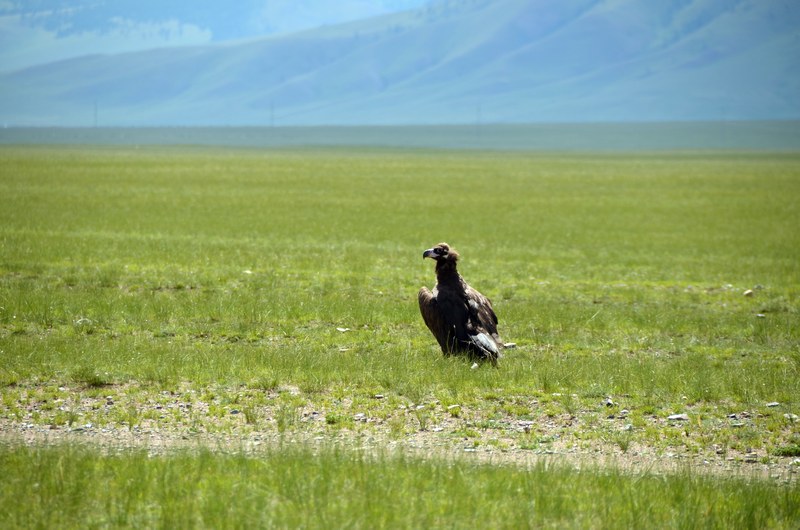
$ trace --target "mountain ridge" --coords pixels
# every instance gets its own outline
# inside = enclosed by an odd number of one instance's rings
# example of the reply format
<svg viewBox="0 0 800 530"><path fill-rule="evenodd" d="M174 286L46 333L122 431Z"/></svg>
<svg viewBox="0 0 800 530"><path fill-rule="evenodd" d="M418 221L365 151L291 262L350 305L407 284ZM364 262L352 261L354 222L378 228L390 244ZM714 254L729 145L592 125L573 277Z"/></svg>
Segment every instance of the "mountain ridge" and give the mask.
<svg viewBox="0 0 800 530"><path fill-rule="evenodd" d="M111 56L93 55L0 75L0 121L22 125L187 125L357 125L496 122L501 123L531 122L800 119L800 29L800 10L784 0L740 0L735 3L695 0L659 5L628 0L584 0L567 4L551 0L463 0L438 3L425 9L381 16L375 19L247 41L134 52Z"/></svg>

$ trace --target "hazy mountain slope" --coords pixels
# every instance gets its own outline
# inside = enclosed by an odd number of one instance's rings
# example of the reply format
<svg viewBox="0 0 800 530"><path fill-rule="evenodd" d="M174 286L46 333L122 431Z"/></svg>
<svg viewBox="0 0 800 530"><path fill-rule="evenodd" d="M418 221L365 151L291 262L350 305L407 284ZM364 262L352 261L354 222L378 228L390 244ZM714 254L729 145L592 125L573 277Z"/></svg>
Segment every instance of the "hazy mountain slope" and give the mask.
<svg viewBox="0 0 800 530"><path fill-rule="evenodd" d="M555 0L466 0L442 2L428 9L268 39L190 48L177 48L113 56L95 56L62 62L0 76L0 120L13 124L92 125L96 104L99 124L132 125L157 124L250 124L467 123L477 121L613 121L688 119L776 119L800 117L800 8L788 0L645 2L634 0L585 0L566 2Z"/></svg>

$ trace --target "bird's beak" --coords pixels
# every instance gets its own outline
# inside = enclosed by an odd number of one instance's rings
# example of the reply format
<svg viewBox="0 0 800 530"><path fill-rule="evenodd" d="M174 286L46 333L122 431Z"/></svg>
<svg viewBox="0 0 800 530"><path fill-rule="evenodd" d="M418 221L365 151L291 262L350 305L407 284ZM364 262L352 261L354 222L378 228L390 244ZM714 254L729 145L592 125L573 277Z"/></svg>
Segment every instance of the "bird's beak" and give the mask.
<svg viewBox="0 0 800 530"><path fill-rule="evenodd" d="M435 254L433 249L428 249L423 252L423 259L426 258L434 258Z"/></svg>

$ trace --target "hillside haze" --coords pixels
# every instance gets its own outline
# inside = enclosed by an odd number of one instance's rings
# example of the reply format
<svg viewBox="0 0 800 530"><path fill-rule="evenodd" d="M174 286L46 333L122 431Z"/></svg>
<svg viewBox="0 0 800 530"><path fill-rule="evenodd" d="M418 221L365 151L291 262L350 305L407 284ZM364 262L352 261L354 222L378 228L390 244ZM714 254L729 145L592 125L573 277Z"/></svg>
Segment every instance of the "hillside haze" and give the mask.
<svg viewBox="0 0 800 530"><path fill-rule="evenodd" d="M0 75L0 120L8 125L78 126L207 125L429 124L436 123L798 119L800 111L800 8L791 0L644 2L633 0L482 0L437 2L425 9L276 37L115 55L93 55Z"/></svg>

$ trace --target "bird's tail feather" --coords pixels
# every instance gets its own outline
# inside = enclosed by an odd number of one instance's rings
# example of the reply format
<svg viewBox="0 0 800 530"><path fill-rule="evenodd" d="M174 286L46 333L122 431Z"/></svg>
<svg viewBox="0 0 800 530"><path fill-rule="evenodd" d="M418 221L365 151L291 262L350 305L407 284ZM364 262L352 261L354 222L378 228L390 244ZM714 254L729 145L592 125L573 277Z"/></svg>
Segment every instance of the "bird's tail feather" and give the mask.
<svg viewBox="0 0 800 530"><path fill-rule="evenodd" d="M481 356L495 364L496 364L497 360L501 355L498 347L494 340L491 337L484 333L478 333L478 334L470 336L470 340L475 349L481 354Z"/></svg>

